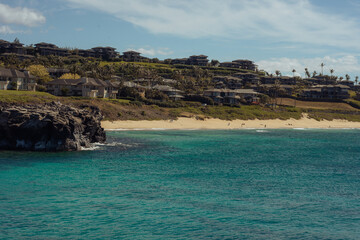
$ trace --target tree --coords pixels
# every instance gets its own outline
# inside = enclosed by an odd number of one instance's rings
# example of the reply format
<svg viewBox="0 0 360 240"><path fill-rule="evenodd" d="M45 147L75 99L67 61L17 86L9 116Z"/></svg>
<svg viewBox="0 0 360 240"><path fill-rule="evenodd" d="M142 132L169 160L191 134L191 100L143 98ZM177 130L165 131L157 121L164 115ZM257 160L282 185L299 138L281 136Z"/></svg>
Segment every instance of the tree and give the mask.
<svg viewBox="0 0 360 240"><path fill-rule="evenodd" d="M37 78L37 83L39 84L43 84L51 80L51 78L46 68L42 65L30 65L27 70L34 76Z"/></svg>
<svg viewBox="0 0 360 240"><path fill-rule="evenodd" d="M295 77L295 74L296 70L294 69L292 70L293 74L293 77Z"/></svg>
<svg viewBox="0 0 360 240"><path fill-rule="evenodd" d="M81 77L80 75L76 74L68 73L66 73L62 75L59 79L80 79Z"/></svg>
<svg viewBox="0 0 360 240"><path fill-rule="evenodd" d="M315 70L313 73L313 77L314 77L318 74L317 73Z"/></svg>
<svg viewBox="0 0 360 240"><path fill-rule="evenodd" d="M334 69L330 69L331 80L332 78L333 80L333 77Z"/></svg>
<svg viewBox="0 0 360 240"><path fill-rule="evenodd" d="M311 77L310 72L309 73L308 68L305 68L305 74L309 79Z"/></svg>
<svg viewBox="0 0 360 240"><path fill-rule="evenodd" d="M280 70L276 70L275 73L277 77L281 76L281 74Z"/></svg>
<svg viewBox="0 0 360 240"><path fill-rule="evenodd" d="M355 84L357 85L359 77L360 76L356 76L355 79Z"/></svg>
<svg viewBox="0 0 360 240"><path fill-rule="evenodd" d="M16 37L13 42L14 43L20 43L20 40Z"/></svg>
<svg viewBox="0 0 360 240"><path fill-rule="evenodd" d="M350 76L347 74L345 75L346 81L350 81Z"/></svg>
<svg viewBox="0 0 360 240"><path fill-rule="evenodd" d="M320 65L322 70L320 71L322 71L321 75L323 76L323 69L325 65L324 63L320 63L322 64Z"/></svg>

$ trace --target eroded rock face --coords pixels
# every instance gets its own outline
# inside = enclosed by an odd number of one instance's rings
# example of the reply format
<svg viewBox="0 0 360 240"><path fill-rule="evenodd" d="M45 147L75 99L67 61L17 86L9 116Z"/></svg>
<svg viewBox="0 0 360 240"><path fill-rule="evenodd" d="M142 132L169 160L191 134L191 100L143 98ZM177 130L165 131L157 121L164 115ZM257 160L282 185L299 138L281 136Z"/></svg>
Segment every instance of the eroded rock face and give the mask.
<svg viewBox="0 0 360 240"><path fill-rule="evenodd" d="M75 151L79 150L83 147L90 147L91 143L100 142L105 142L106 138L105 132L101 125L102 116L98 108L85 106L77 108L53 102L49 104L39 105L13 106L8 105L4 106L0 106L0 150L17 150L40 151Z"/></svg>

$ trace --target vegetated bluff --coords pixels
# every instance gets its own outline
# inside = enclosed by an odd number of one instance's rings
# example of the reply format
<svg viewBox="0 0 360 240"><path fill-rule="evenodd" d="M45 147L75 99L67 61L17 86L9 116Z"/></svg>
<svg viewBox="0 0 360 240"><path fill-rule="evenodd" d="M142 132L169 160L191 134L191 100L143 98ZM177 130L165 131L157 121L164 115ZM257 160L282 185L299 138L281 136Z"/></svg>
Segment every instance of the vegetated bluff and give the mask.
<svg viewBox="0 0 360 240"><path fill-rule="evenodd" d="M101 125L102 115L99 110L95 107L82 106L77 108L55 102L39 105L15 105L17 106L4 105L0 106L0 149L5 150L49 151L74 151L81 150L82 147L86 148L91 146L91 143L100 142L106 142L106 137L105 132Z"/></svg>

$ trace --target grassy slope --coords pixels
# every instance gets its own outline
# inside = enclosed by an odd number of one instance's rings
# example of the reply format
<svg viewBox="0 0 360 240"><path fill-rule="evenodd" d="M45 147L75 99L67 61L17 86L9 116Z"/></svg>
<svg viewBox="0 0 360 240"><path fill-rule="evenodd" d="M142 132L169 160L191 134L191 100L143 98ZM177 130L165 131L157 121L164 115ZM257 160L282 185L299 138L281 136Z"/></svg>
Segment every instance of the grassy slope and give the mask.
<svg viewBox="0 0 360 240"><path fill-rule="evenodd" d="M338 105L328 105L333 107L319 109L302 106L302 108L295 108L291 106L283 107L279 107L274 110L272 109L259 106L243 106L239 107L217 106L201 106L201 104L188 103L184 102L182 107L176 108L165 108L154 105L145 105L139 102L133 102L128 100L118 99L114 100L104 99L97 99L77 97L58 97L42 92L16 91L0 91L0 103L21 104L39 104L54 101L59 101L65 104L69 104L77 106L84 105L90 105L99 107L107 120L156 120L176 118L182 116L188 116L211 117L227 120L242 119L286 119L293 118L297 119L301 118L303 112L308 113L309 116L316 119L326 119L330 120L335 119L346 119L352 121L360 121L360 111L353 108L345 103L344 108L339 109Z"/></svg>

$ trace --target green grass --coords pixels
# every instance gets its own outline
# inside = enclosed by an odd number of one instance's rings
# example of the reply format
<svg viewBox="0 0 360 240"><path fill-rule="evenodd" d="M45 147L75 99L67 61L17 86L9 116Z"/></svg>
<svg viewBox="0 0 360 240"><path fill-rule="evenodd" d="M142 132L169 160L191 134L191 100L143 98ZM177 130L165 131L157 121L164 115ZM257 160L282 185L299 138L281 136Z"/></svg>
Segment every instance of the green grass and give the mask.
<svg viewBox="0 0 360 240"><path fill-rule="evenodd" d="M44 103L54 101L59 99L59 98L48 93L42 92L23 91L7 90L0 90L0 102L5 103L16 103L23 104L27 103L28 104L32 103L36 104L39 103Z"/></svg>
<svg viewBox="0 0 360 240"><path fill-rule="evenodd" d="M240 107L220 106L193 107L184 107L170 110L170 113L172 116L177 117L181 116L181 113L186 112L191 113L197 115L202 115L207 117L216 118L224 120L231 120L240 119L244 120L261 119L282 119L284 120L292 118L296 119L300 119L302 115L302 110L295 108L279 108L275 110L259 106L247 106L245 105Z"/></svg>
<svg viewBox="0 0 360 240"><path fill-rule="evenodd" d="M322 120L328 120L330 121L335 119L339 119L351 121L356 122L360 122L360 114L359 112L351 111L343 111L339 110L335 111L323 110L314 110L316 111L311 110L307 110L308 116L319 121Z"/></svg>

